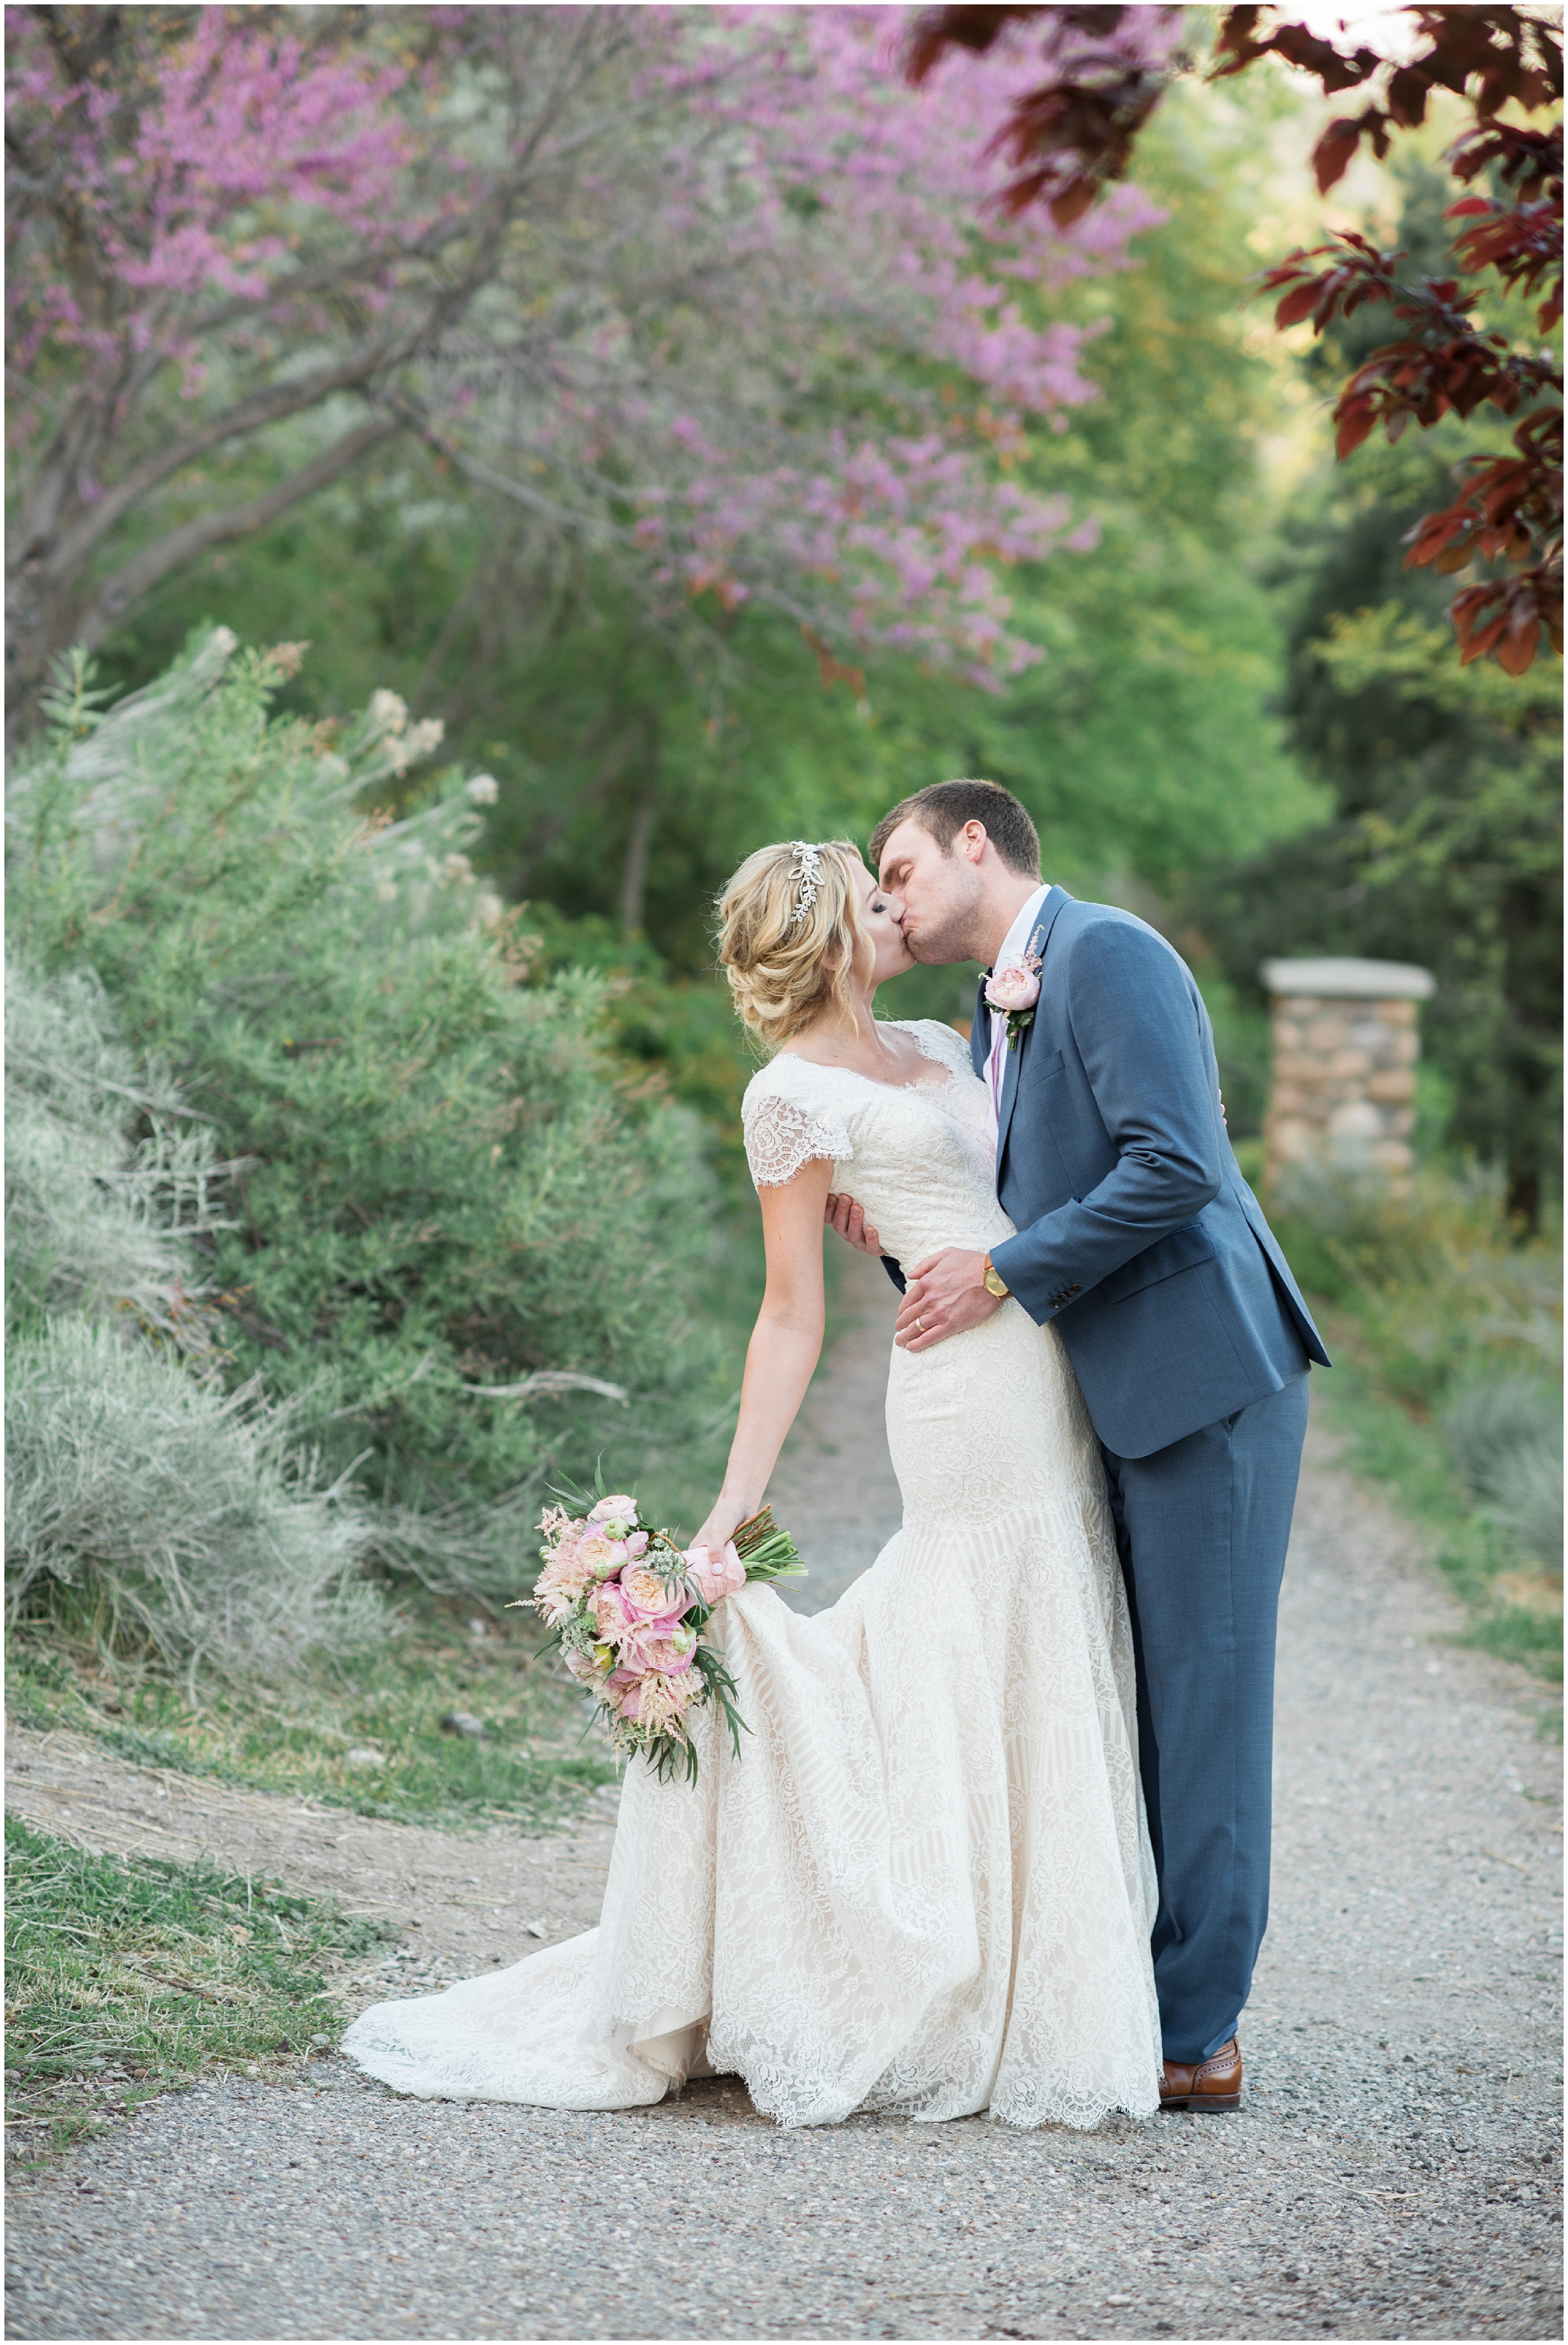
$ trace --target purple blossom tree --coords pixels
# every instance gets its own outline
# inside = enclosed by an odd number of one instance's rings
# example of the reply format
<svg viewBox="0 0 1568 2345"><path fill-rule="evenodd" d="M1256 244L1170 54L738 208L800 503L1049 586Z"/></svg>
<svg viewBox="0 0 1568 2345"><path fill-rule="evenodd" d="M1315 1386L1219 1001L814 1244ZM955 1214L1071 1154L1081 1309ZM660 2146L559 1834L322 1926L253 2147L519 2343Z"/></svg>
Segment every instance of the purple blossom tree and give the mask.
<svg viewBox="0 0 1568 2345"><path fill-rule="evenodd" d="M1069 227L1000 208L1007 169L986 151L996 122L1038 70L1038 34L907 86L897 69L910 14L902 8L449 7L291 10L199 8L17 7L8 10L8 229L15 517L6 555L13 698L25 706L65 645L99 643L141 595L209 550L262 529L400 433L420 438L481 494L524 508L543 533L593 544L666 610L759 599L790 614L824 645L898 644L992 681L1031 655L1010 634L997 565L1089 541L1093 523L1007 476L1029 417L1058 428L1092 392L1078 330L1049 320L1049 290L1077 272L1117 267L1154 208L1128 186ZM1158 9L1124 12L1129 65L1157 61L1175 18ZM202 466L254 449L250 493L213 496Z"/></svg>

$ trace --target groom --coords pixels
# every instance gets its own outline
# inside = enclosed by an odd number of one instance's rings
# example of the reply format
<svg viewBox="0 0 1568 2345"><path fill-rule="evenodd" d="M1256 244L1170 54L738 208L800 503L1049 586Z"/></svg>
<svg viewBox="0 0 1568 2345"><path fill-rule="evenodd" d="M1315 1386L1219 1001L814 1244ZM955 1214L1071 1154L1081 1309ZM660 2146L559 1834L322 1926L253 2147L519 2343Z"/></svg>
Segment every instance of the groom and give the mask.
<svg viewBox="0 0 1568 2345"><path fill-rule="evenodd" d="M1209 1019L1190 972L1168 943L1137 918L1040 881L1038 836L1019 801L984 780L952 780L920 790L882 818L869 845L882 889L903 904L902 931L916 961L1026 967L1039 981L1031 1020L989 1009L983 982L971 1037L975 1069L991 1089L998 1196L1017 1233L986 1254L949 1247L914 1266L905 1286L895 1341L918 1353L1009 1306L1059 1329L1100 1441L1132 1619L1138 1665L1140 1764L1161 1897L1151 1941L1165 2054L1162 2102L1191 2109L1237 2106L1243 2077L1236 2032L1268 1916L1275 1619L1306 1424L1308 1364L1328 1359L1295 1281L1230 1151ZM828 1198L831 1224L866 1252L880 1251L852 1198Z"/></svg>

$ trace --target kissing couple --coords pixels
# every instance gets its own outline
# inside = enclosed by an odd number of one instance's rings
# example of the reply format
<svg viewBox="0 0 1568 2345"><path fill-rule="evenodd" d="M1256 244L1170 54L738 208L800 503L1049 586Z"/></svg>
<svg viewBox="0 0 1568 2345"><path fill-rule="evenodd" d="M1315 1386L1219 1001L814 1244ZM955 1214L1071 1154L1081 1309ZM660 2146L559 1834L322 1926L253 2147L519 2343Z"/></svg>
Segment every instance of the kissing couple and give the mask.
<svg viewBox="0 0 1568 2345"><path fill-rule="evenodd" d="M819 1357L824 1327L823 1223L884 1260L903 1294L890 1362L886 1428L905 1511L901 1531L829 1610L802 1618L762 1583L727 1597L711 1622L751 1731L734 1757L713 1704L691 1713L700 1764L695 1786L630 1766L599 1928L440 1995L377 2005L349 2028L344 2047L369 2073L410 2094L607 2110L655 2102L692 2075L738 2074L758 2109L788 2125L835 2123L862 2109L1089 2127L1111 2111L1236 2107L1243 2081L1236 2032L1267 1918L1275 1622L1319 1334L1228 1142L1209 1022L1190 971L1152 928L1042 880L1035 826L1009 792L962 779L917 791L876 826L867 865L848 843L782 843L749 856L722 898L720 953L740 1018L773 1055L744 1093L744 1143L760 1199L768 1267L723 1487L694 1543L718 1548L756 1511ZM939 1021L877 1020L875 992L911 965L986 964L970 1041Z"/></svg>

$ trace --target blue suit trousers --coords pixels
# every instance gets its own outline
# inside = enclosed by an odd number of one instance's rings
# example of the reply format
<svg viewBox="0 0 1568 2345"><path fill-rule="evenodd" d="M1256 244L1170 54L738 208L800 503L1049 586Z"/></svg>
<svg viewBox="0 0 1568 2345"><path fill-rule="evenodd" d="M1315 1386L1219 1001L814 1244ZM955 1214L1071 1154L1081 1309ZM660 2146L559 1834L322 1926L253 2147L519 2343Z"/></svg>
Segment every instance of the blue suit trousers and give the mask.
<svg viewBox="0 0 1568 2345"><path fill-rule="evenodd" d="M1305 1372L1249 1406L1143 1457L1121 1457L1102 1445L1137 1650L1141 1775L1161 1896L1151 1943L1165 2054L1175 2062L1200 2062L1230 2038L1246 1999L1268 1918L1275 1625L1309 1404Z"/></svg>

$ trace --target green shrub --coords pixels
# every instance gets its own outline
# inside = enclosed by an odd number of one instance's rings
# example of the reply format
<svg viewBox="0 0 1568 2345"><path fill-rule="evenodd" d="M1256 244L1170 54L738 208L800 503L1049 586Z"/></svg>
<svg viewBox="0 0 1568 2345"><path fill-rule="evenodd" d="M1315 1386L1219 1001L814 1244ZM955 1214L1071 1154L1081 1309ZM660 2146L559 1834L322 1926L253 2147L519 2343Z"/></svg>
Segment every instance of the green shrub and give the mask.
<svg viewBox="0 0 1568 2345"><path fill-rule="evenodd" d="M1409 1196L1395 1196L1384 1186L1294 1173L1270 1204L1270 1215L1297 1275L1309 1293L1351 1310L1361 1341L1383 1384L1408 1406L1424 1413L1441 1406L1452 1388L1478 1375L1561 1378L1562 1304L1558 1252L1545 1242L1520 1243L1502 1214L1497 1181L1473 1171L1462 1175L1430 1167L1419 1173Z"/></svg>
<svg viewBox="0 0 1568 2345"><path fill-rule="evenodd" d="M1384 1485L1433 1535L1434 1559L1472 1614L1468 1639L1551 1679L1561 1678L1561 1619L1551 1578L1517 1569L1522 1555L1556 1574L1562 1560L1561 1292L1557 1250L1541 1239L1525 1243L1503 1215L1496 1180L1428 1166L1404 1198L1375 1186L1296 1177L1270 1213L1302 1285L1326 1308L1330 1350L1339 1364L1324 1392L1332 1415L1351 1436L1351 1460Z"/></svg>
<svg viewBox="0 0 1568 2345"><path fill-rule="evenodd" d="M99 715L80 668L56 705L55 734L12 792L12 928L21 950L47 973L91 966L115 1003L134 1049L169 1067L226 1158L250 1160L235 1176L233 1224L196 1234L237 1383L257 1376L336 1477L350 1472L381 1512L388 1559L416 1565L431 1582L510 1590L533 1562L527 1518L551 1468L582 1473L602 1451L632 1475L708 1437L723 1399L713 1386L714 1349L689 1307L708 1244L712 1189L693 1120L651 1086L618 1076L601 1039L605 982L573 969L531 982L529 941L473 876L466 854L491 786L449 776L425 808L396 822L358 810L433 746L389 693L341 726L268 718L268 698L292 656L244 654L218 629L151 687Z"/></svg>
<svg viewBox="0 0 1568 2345"><path fill-rule="evenodd" d="M8 1326L15 1330L62 1308L96 1312L119 1304L182 1349L203 1349L208 1328L191 1296L188 1238L219 1226L217 1157L210 1129L192 1120L171 1083L157 1071L141 1067L120 1038L112 1006L91 971L69 972L50 984L14 959L6 965L5 1204ZM130 1132L139 1117L152 1126L138 1144Z"/></svg>
<svg viewBox="0 0 1568 2345"><path fill-rule="evenodd" d="M1561 1446L1540 1442L1516 1451L1507 1485L1498 1492L1494 1510L1499 1521L1514 1534L1526 1551L1554 1572L1562 1571L1563 1549L1563 1465Z"/></svg>
<svg viewBox="0 0 1568 2345"><path fill-rule="evenodd" d="M1456 1389L1443 1411L1443 1429L1457 1466L1474 1493L1484 1499L1506 1497L1517 1455L1543 1447L1562 1452L1562 1413L1560 1400L1542 1381L1513 1374L1472 1381Z"/></svg>
<svg viewBox="0 0 1568 2345"><path fill-rule="evenodd" d="M1518 1375L1501 1375L1470 1380L1452 1394L1442 1413L1442 1427L1452 1456L1471 1489L1530 1554L1554 1568L1561 1568L1563 1529L1563 1473L1561 1396L1539 1380Z"/></svg>
<svg viewBox="0 0 1568 2345"><path fill-rule="evenodd" d="M52 1620L114 1654L149 1653L192 1674L205 1659L258 1666L291 1659L315 1640L340 1652L385 1626L379 1598L352 1580L369 1543L365 1517L339 1490L321 1491L284 1409L268 1406L253 1384L225 1396L210 1310L192 1285L191 1241L226 1227L216 1199L221 1172L210 1131L191 1122L168 1079L139 1065L117 1037L111 1006L91 976L70 972L49 983L15 963L7 968L7 1210L6 1571L9 1617ZM138 1142L129 1128L139 1119L154 1126Z"/></svg>
<svg viewBox="0 0 1568 2345"><path fill-rule="evenodd" d="M365 1516L341 1490L315 1488L314 1459L291 1440L288 1412L265 1406L252 1383L228 1396L179 1362L104 1325L68 1315L13 1349L5 1395L7 1582L11 1615L49 1613L113 1653L144 1650L192 1673L203 1660L265 1666L316 1642L341 1651L385 1631L381 1599L354 1579L369 1544Z"/></svg>

